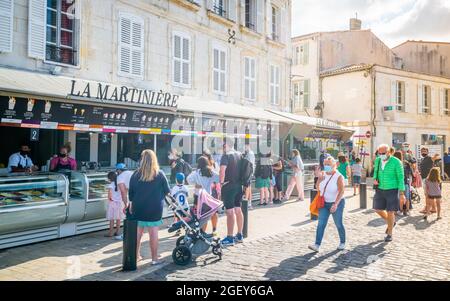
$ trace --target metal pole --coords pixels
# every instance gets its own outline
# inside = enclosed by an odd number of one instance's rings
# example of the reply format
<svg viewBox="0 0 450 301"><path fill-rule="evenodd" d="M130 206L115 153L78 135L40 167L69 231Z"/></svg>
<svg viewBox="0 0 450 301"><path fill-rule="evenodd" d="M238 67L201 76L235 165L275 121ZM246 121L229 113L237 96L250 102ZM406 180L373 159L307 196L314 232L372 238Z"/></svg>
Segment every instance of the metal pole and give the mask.
<svg viewBox="0 0 450 301"><path fill-rule="evenodd" d="M315 189L311 189L310 192L310 200L311 204L317 194L319 192ZM317 220L318 218L318 216L314 215L311 214L310 217L311 220Z"/></svg>
<svg viewBox="0 0 450 301"><path fill-rule="evenodd" d="M361 183L360 186L360 208L363 209L367 209L367 184L365 183Z"/></svg>
<svg viewBox="0 0 450 301"><path fill-rule="evenodd" d="M124 222L124 226L123 233L124 234L123 241L123 264L122 271L133 271L137 269L137 222L127 210L127 217Z"/></svg>
<svg viewBox="0 0 450 301"><path fill-rule="evenodd" d="M243 233L242 233L244 238L247 238L248 234L248 200L242 200L241 205L242 212L243 214Z"/></svg>

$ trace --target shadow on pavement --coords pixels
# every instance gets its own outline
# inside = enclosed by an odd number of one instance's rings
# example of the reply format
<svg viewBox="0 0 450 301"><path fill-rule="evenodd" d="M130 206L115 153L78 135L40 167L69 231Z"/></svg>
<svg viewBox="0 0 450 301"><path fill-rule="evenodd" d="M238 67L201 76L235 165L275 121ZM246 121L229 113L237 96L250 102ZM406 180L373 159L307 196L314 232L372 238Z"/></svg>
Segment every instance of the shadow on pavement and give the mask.
<svg viewBox="0 0 450 301"><path fill-rule="evenodd" d="M341 251L336 250L326 254L316 257L317 253L312 252L307 254L290 258L283 261L277 267L273 267L268 270L264 276L269 281L278 281L276 280L286 281L294 279L306 274L308 270L313 268L317 266L322 262L330 257L331 257ZM286 273L287 270L290 273Z"/></svg>

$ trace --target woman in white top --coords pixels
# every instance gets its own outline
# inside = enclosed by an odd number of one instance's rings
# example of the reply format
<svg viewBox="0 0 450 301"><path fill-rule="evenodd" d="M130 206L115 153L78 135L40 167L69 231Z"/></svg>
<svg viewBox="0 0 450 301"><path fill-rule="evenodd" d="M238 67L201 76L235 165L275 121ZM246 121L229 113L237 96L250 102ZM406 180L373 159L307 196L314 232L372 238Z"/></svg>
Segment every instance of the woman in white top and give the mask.
<svg viewBox="0 0 450 301"><path fill-rule="evenodd" d="M331 214L339 234L340 242L338 249L340 250L344 250L346 241L345 230L343 223L343 213L345 204L344 193L345 188L343 175L336 170L336 160L330 156L324 160L324 174L319 179L316 186L322 196L324 196L325 202L324 207L319 209L319 213L315 244L308 247L313 251L318 252L321 244L325 229L327 225L330 214Z"/></svg>
<svg viewBox="0 0 450 301"><path fill-rule="evenodd" d="M293 174L289 180L289 184L286 191L285 196L283 200L288 201L293 191L294 187L296 187L298 192L298 201L304 201L304 196L303 177L304 165L300 155L300 153L297 149L293 149L291 153L292 159L288 162L289 166L293 170Z"/></svg>

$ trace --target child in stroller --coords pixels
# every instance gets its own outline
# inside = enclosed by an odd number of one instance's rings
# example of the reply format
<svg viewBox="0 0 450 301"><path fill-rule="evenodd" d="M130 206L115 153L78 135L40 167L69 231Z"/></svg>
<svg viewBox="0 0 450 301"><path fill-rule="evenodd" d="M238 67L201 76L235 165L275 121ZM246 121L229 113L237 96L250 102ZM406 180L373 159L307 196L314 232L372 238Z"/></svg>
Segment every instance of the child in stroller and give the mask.
<svg viewBox="0 0 450 301"><path fill-rule="evenodd" d="M187 265L192 259L192 255L200 255L206 252L211 246L212 250L212 253L221 259L222 255L222 250L219 237L214 237L206 235L202 230L202 226L209 221L212 215L216 213L222 205L221 201L215 199L203 189L202 189L199 191L197 204L188 211L183 209L177 201L173 197L169 196L166 197L166 202L169 207L180 220L172 225L168 231L173 232L183 228L185 231L185 235L181 236L177 239L176 246L172 253L172 257L175 263L179 265Z"/></svg>

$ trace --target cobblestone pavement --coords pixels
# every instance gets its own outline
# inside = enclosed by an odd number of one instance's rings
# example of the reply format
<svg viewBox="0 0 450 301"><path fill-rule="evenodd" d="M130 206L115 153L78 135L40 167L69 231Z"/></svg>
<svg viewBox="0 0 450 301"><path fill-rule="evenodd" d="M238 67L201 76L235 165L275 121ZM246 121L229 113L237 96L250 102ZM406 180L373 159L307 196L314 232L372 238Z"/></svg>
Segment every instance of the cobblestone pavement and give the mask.
<svg viewBox="0 0 450 301"><path fill-rule="evenodd" d="M337 251L338 239L337 231L331 219L327 228L320 253L314 254L306 247L314 241L316 224L311 223L294 230L251 241L227 248L222 261L218 261L212 254L203 255L187 267L181 267L171 264L137 279L140 280L450 280L450 217L450 183L444 184L443 219L436 222L436 216L431 217L428 222L422 219L422 215L418 212L423 205L423 197L421 204L416 206L411 216L399 218L394 231L394 242L384 243L385 223L371 210L345 215L348 244L346 251ZM277 227L277 222L272 222L273 227Z"/></svg>

